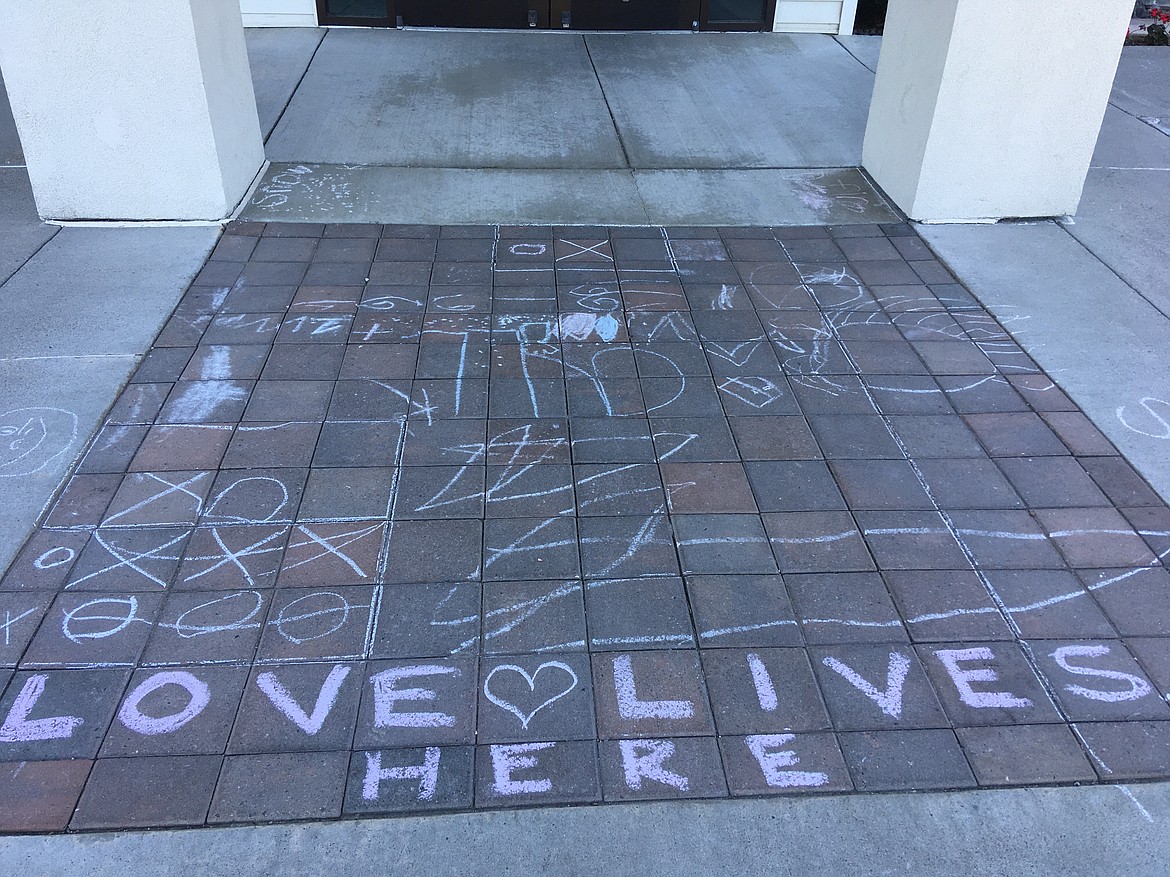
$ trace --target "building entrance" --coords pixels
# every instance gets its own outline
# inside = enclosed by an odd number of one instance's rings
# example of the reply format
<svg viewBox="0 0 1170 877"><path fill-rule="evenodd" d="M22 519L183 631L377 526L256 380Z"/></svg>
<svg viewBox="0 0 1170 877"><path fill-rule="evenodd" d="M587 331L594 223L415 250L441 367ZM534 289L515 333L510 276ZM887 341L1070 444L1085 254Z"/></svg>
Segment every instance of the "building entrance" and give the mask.
<svg viewBox="0 0 1170 877"><path fill-rule="evenodd" d="M342 25L521 29L627 30L631 31L654 30L771 30L776 0L317 0L320 23Z"/></svg>

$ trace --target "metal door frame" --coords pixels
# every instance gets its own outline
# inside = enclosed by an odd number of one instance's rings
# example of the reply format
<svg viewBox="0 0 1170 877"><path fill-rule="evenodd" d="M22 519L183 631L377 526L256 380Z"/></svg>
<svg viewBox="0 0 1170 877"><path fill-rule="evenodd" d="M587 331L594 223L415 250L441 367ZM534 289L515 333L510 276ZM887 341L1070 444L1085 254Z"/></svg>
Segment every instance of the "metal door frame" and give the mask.
<svg viewBox="0 0 1170 877"><path fill-rule="evenodd" d="M385 19L377 18L340 17L329 13L327 7L328 0L316 0L318 25L341 25L375 27L394 27L396 23L395 15L394 0L385 0L387 14Z"/></svg>
<svg viewBox="0 0 1170 877"><path fill-rule="evenodd" d="M717 29L711 29L709 19L709 10L710 0L701 0L700 23L700 31L714 30L714 32L771 32L775 19L777 0L767 0L764 11L764 18L762 22L754 23L732 23L716 22Z"/></svg>

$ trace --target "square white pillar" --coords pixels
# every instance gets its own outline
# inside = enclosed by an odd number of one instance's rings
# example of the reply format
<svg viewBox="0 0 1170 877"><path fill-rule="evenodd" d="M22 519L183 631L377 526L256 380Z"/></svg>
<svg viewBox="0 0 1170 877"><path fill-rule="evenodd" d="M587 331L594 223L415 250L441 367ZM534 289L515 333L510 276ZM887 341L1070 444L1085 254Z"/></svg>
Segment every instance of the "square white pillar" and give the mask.
<svg viewBox="0 0 1170 877"><path fill-rule="evenodd" d="M863 167L910 218L923 221L973 221L1072 214L1076 211L1103 118L1133 5L1132 0L1064 0L1055 4L1037 4L1035 0L890 0L863 152Z"/></svg>
<svg viewBox="0 0 1170 877"><path fill-rule="evenodd" d="M211 220L225 218L245 194L265 158L237 0L0 0L0 59L39 211L48 219Z"/></svg>

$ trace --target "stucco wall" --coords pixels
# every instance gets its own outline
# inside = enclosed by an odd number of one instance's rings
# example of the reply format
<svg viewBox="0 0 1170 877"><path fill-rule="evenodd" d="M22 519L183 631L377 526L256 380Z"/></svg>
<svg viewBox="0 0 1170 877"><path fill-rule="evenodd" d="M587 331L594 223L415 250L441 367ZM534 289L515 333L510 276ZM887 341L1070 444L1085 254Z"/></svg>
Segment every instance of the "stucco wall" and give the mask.
<svg viewBox="0 0 1170 877"><path fill-rule="evenodd" d="M891 0L864 146L864 167L911 218L931 221L968 220L1061 215L1075 212L1103 118L1132 6L1131 0L1084 0L1063 6L1061 25L1036 36L1034 0Z"/></svg>
<svg viewBox="0 0 1170 877"><path fill-rule="evenodd" d="M0 3L0 57L38 208L43 217L57 219L215 219L225 217L243 195L264 159L239 12L231 0L102 0L57 0L58 15L46 16L42 0L6 0Z"/></svg>

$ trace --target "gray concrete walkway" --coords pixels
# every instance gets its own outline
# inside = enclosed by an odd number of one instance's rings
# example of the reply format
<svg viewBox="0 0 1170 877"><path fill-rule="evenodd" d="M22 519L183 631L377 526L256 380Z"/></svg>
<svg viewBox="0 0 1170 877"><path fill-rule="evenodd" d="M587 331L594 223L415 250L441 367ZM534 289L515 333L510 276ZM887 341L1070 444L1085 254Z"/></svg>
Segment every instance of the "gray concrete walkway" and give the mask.
<svg viewBox="0 0 1170 877"><path fill-rule="evenodd" d="M33 873L123 873L127 861L150 862L153 871L288 873L293 871L478 873L507 871L653 873L668 861L681 873L873 873L1164 874L1168 786L1118 787L697 804L638 805L202 832L6 839L0 845L0 865ZM1170 358L1166 297L1168 154L1167 49L1126 49L1082 210L1072 224L919 229L936 250L1165 497L1170 497ZM37 472L0 480L5 516L0 522L0 567L4 566L214 241L215 230L57 230L35 221L18 143L0 99L0 309L8 335L0 348L0 414L37 408L49 442ZM805 124L841 125L832 149L813 155L790 143L786 161L818 167L855 164L877 39L798 40L844 84L833 100L793 119ZM313 160L290 149L300 109L286 105L321 42L322 31L249 33L260 112L272 155L294 163ZM673 136L694 137L675 153L700 165L719 161L720 129L700 114L668 136L658 128L638 131L638 115L617 111L624 96L616 85L608 101L629 158L626 165L592 169L628 173L661 160ZM758 71L733 67L739 78L724 79L721 93L744 109L723 119L746 132L723 140L728 153L752 170L783 155L784 143L766 144L775 114L741 89ZM83 316L95 296L115 302L115 319L96 335ZM685 117L696 86L676 77L679 87L668 120ZM599 86L608 84L605 63L620 60L599 41L591 59ZM479 130L492 145L490 120L463 118L464 132ZM656 77L652 64L680 63L663 47L640 73ZM615 162L612 139L597 133L589 142ZM516 119L525 106L515 94L503 101ZM351 160L321 144L318 160ZM548 101L544 107L553 117L574 108ZM753 47L742 63L756 63L768 52ZM666 104L644 110L661 125ZM52 321L37 303L52 299ZM435 86L420 75L418 93Z"/></svg>
<svg viewBox="0 0 1170 877"><path fill-rule="evenodd" d="M1031 877L1118 875L1164 877L1170 856L1170 784L1076 789L1077 788L707 803L641 804L254 828L5 839L0 843L0 865L10 872L45 877L114 877L132 867L160 877L315 874L330 873L333 877L519 875L638 877L667 873L681 877L786 877L876 875L1005 875Z"/></svg>
<svg viewBox="0 0 1170 877"><path fill-rule="evenodd" d="M284 72L261 77L261 118L270 118L272 100L300 70L305 74L266 145L272 167L243 216L263 221L302 217L324 222L619 224L754 224L888 222L898 217L857 172L872 78L865 65L830 37L812 35L724 34L437 33L341 29L329 31L308 65L308 37L298 33L280 52L275 41L252 39L253 57Z"/></svg>

